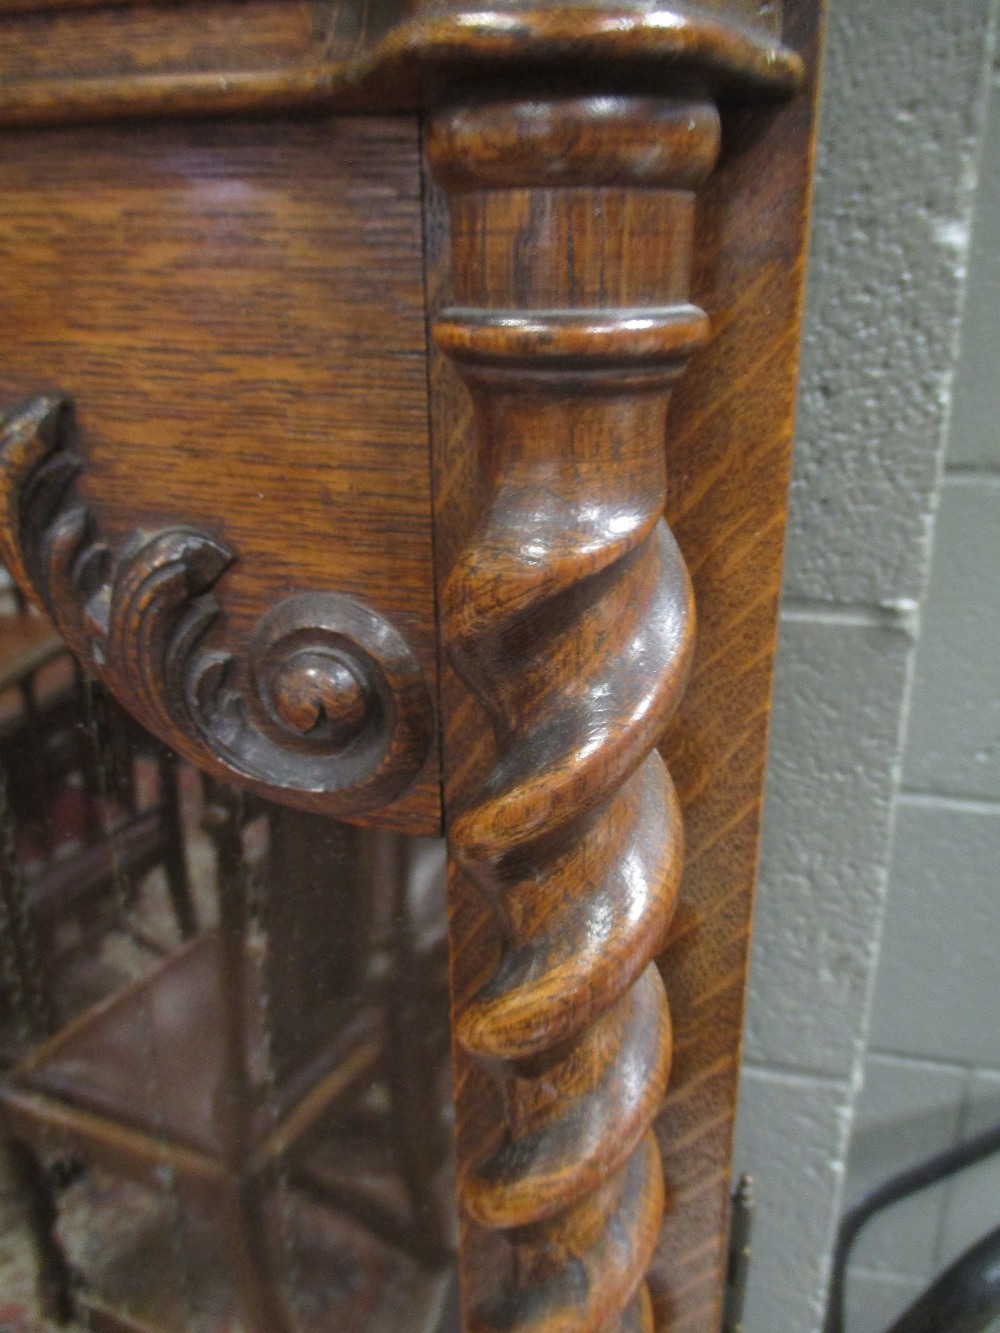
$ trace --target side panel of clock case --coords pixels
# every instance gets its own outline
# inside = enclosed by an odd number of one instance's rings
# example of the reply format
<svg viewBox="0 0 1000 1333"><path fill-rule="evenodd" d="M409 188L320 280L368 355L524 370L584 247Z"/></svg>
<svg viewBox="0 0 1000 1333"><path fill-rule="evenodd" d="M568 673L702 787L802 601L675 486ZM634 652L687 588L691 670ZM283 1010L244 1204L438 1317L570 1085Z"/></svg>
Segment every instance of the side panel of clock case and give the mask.
<svg viewBox="0 0 1000 1333"><path fill-rule="evenodd" d="M402 634L421 669L431 698L436 690L418 124L415 118L313 119L155 124L108 128L7 131L0 145L0 412L33 394L58 392L72 399L83 467L79 483L102 537L115 550L134 532L188 524L222 542L236 557L216 586L228 650L240 657L262 615L285 598L300 592L340 593L358 599ZM438 756L434 746L407 792L368 819L413 832L432 833L439 827Z"/></svg>

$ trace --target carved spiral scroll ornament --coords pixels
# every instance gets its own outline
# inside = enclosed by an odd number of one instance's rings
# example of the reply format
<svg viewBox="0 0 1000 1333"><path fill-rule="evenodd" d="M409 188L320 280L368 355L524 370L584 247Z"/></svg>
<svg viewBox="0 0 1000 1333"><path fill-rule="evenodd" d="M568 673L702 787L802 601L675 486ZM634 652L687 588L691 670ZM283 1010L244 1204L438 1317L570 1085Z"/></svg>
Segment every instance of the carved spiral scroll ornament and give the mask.
<svg viewBox="0 0 1000 1333"><path fill-rule="evenodd" d="M310 592L288 597L264 615L253 634L245 662L217 641L222 615L212 589L236 556L223 542L191 527L135 532L116 553L99 541L89 509L74 489L82 463L71 446L72 416L67 400L40 395L0 418L0 556L24 592L49 614L74 652L148 728L199 764L246 783L260 784L270 796L335 814L356 814L399 797L421 768L433 735L430 697L419 666L399 632L381 616L355 599L334 593Z"/></svg>
<svg viewBox="0 0 1000 1333"><path fill-rule="evenodd" d="M673 784L656 747L685 683L693 646L694 616L689 574L664 519L666 412L670 388L708 332L707 318L687 300L694 186L709 173L718 148L718 118L712 105L665 99L594 98L461 108L432 124L430 160L449 197L453 302L435 321L435 339L469 388L485 501L443 588L443 625L452 663L491 721L493 766L462 782L449 830L453 859L493 910L500 962L483 986L457 1001L456 1040L501 1093L503 1119L487 1156L462 1163L461 1197L466 1214L483 1233L505 1237L513 1256L499 1285L477 1275L465 1315L475 1333L651 1333L652 1313L644 1278L658 1237L664 1206L662 1168L652 1127L667 1087L672 1037L666 991L656 964L675 905L682 858L682 824ZM576 252L566 239L586 229L589 243Z"/></svg>

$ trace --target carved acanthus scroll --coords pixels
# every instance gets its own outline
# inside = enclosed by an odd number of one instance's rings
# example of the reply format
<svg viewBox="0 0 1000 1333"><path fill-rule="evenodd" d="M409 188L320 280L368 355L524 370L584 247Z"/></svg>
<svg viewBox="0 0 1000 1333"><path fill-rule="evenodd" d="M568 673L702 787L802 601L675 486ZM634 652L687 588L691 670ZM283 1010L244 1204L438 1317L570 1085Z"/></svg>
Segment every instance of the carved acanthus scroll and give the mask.
<svg viewBox="0 0 1000 1333"><path fill-rule="evenodd" d="M421 768L432 737L432 705L419 667L400 633L380 615L354 599L331 592L305 592L283 600L260 619L244 661L218 641L221 611L213 589L236 555L218 538L186 526L133 534L116 553L100 541L92 515L74 487L82 463L71 444L72 418L67 400L43 396L28 401L0 421L0 556L22 589L50 615L71 648L144 724L195 762L266 789L274 797L339 815L360 813L398 797Z"/></svg>
<svg viewBox="0 0 1000 1333"><path fill-rule="evenodd" d="M653 1328L644 1277L659 1233L664 1204L662 1172L652 1125L667 1087L672 1032L666 994L656 963L675 906L682 856L682 822L669 774L655 747L683 688L692 651L694 619L690 582L677 545L661 517L665 498L664 439L669 389L708 332L707 318L688 302L694 188L709 173L719 147L719 120L712 104L687 99L600 98L533 101L456 109L433 122L428 146L432 165L449 198L453 303L437 317L433 334L471 392L484 501L478 521L444 582L443 631L453 666L490 719L493 759L487 772L469 772L457 791L449 832L453 861L493 909L500 963L482 987L456 999L457 1040L481 1076L499 1088L504 1117L488 1155L462 1162L461 1202L473 1225L496 1238L495 1259L467 1281L467 1324L476 1333L621 1333Z"/></svg>

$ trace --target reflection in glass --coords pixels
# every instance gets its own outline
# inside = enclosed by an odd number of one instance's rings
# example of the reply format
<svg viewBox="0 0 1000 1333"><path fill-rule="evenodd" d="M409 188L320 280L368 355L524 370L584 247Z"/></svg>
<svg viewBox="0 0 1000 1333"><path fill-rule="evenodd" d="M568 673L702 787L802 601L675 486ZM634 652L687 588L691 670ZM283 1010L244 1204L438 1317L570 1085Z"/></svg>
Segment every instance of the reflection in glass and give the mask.
<svg viewBox="0 0 1000 1333"><path fill-rule="evenodd" d="M438 1333L452 1322L455 1237L443 843L357 828L266 803L203 776L147 736L79 672L45 623L17 608L0 621L0 1103L17 1206L0 1216L0 1290L22 1296L29 1328L32 1302L107 1329L251 1330L255 1333ZM24 1291L28 1234L34 1247L37 1292Z"/></svg>

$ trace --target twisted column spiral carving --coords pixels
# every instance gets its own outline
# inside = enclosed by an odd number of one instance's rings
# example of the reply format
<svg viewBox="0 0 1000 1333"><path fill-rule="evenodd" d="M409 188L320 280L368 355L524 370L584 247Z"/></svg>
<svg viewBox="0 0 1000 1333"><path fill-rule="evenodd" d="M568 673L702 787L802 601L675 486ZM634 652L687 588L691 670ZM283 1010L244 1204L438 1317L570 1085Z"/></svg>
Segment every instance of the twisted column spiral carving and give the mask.
<svg viewBox="0 0 1000 1333"><path fill-rule="evenodd" d="M684 686L695 632L692 595L685 564L662 516L665 494L664 440L669 389L707 333L707 317L688 302L693 189L712 167L718 146L718 116L710 104L677 99L572 98L457 109L432 124L428 154L449 199L453 302L437 317L433 335L471 393L483 499L479 518L443 584L443 629L453 667L490 718L492 766L460 785L449 829L453 862L492 908L499 941L497 968L481 987L459 1001L455 1037L500 1090L504 1119L486 1156L462 1163L461 1204L475 1225L510 1242L509 1278L468 1298L466 1316L475 1333L622 1333L653 1327L645 1275L658 1235L664 1206L662 1172L652 1125L667 1087L672 1035L666 993L656 964L676 902L682 855L682 821L669 774L655 747Z"/></svg>
<svg viewBox="0 0 1000 1333"><path fill-rule="evenodd" d="M0 419L0 556L22 589L50 615L70 647L144 725L196 763L245 784L257 784L267 796L332 814L356 814L386 803L402 793L420 769L434 735L430 697L419 666L401 634L384 618L358 600L332 592L305 592L286 597L260 618L244 656L227 646L215 585L237 556L222 540L188 525L135 533L115 552L101 540L91 511L75 488L82 461L72 444L73 420L68 400L44 395L29 400Z"/></svg>

